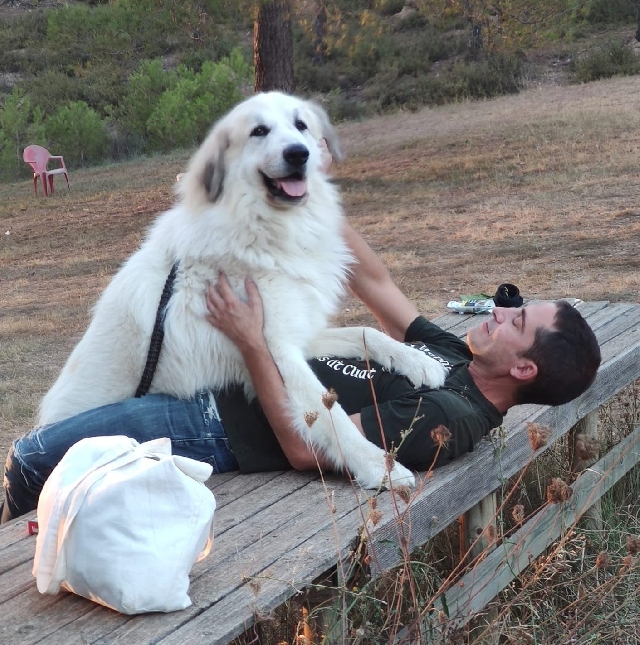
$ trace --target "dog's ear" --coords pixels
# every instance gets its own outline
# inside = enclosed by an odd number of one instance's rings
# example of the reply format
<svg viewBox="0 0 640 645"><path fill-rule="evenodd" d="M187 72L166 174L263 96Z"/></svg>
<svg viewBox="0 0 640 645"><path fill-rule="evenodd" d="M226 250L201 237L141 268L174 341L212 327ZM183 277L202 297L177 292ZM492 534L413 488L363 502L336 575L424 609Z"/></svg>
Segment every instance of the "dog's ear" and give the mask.
<svg viewBox="0 0 640 645"><path fill-rule="evenodd" d="M216 202L220 197L223 190L226 171L226 162L225 155L230 143L229 135L225 130L218 127L210 133L191 159L186 173L178 185L178 193L195 208L205 207L209 203Z"/></svg>
<svg viewBox="0 0 640 645"><path fill-rule="evenodd" d="M308 104L320 123L322 131L322 137L326 140L328 149L333 159L339 162L344 160L345 156L342 150L338 136L330 122L329 118L325 110L315 102L309 101Z"/></svg>
<svg viewBox="0 0 640 645"><path fill-rule="evenodd" d="M205 189L208 200L214 203L220 196L223 189L226 168L225 167L225 154L230 145L230 140L228 132L224 128L219 128L218 131L214 131L214 136L213 145L203 145L203 149L207 155L207 158L203 165L202 179L202 184Z"/></svg>
<svg viewBox="0 0 640 645"><path fill-rule="evenodd" d="M220 149L216 160L208 160L204 166L202 178L202 183L205 189L209 201L216 202L222 192L225 172L224 157L224 149Z"/></svg>

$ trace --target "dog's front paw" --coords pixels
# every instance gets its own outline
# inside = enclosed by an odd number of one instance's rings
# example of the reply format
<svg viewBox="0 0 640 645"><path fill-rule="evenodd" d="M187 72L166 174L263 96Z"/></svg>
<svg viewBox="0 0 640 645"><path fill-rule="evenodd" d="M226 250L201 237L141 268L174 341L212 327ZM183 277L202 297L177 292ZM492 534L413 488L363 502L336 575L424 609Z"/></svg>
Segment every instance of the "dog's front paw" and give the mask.
<svg viewBox="0 0 640 645"><path fill-rule="evenodd" d="M411 471L397 462L394 463L390 472L385 462L376 461L370 463L365 472L361 472L356 475L357 482L363 489L372 489L389 488L391 483L392 487L409 486L413 487L415 484L415 477Z"/></svg>
<svg viewBox="0 0 640 645"><path fill-rule="evenodd" d="M394 488L402 486L406 486L415 487L415 476L410 470L400 464L396 461L390 473L389 472L391 483Z"/></svg>
<svg viewBox="0 0 640 645"><path fill-rule="evenodd" d="M422 352L413 348L407 348L408 352L396 366L396 371L407 377L413 384L417 388L422 386L426 386L432 388L439 388L443 386L449 371L437 360L428 356Z"/></svg>

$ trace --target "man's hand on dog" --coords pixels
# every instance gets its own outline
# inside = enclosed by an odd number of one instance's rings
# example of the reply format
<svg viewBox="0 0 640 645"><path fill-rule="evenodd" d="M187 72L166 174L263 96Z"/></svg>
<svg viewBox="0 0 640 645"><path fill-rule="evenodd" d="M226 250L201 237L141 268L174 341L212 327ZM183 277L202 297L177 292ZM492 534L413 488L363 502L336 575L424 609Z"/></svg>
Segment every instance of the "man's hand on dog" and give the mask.
<svg viewBox="0 0 640 645"><path fill-rule="evenodd" d="M265 342L263 331L264 320L262 302L257 286L250 278L245 278L245 288L247 295L247 302L239 298L231 287L225 273L220 273L217 284L210 284L206 292L206 305L209 313L205 316L208 322L227 336L241 351L263 346Z"/></svg>

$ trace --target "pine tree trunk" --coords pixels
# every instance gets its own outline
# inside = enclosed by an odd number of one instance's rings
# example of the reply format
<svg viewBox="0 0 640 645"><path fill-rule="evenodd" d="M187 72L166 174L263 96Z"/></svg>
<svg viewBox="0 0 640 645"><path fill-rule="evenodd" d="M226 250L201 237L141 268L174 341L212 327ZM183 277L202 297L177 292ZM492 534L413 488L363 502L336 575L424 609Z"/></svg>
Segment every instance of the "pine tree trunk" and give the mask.
<svg viewBox="0 0 640 645"><path fill-rule="evenodd" d="M291 0L260 0L256 19L254 25L254 64L255 68L254 87L256 92L263 91L278 90L291 93L295 90L293 67L293 40L291 26Z"/></svg>
<svg viewBox="0 0 640 645"><path fill-rule="evenodd" d="M325 42L326 34L327 12L325 4L325 0L315 0L315 15L313 24L314 40L314 54L312 60L312 64L318 66L323 65L326 61L326 46Z"/></svg>
<svg viewBox="0 0 640 645"><path fill-rule="evenodd" d="M480 56L483 46L482 24L478 22L474 13L474 8L471 0L465 0L465 13L470 25L469 42L469 49L468 51L470 60L477 60Z"/></svg>

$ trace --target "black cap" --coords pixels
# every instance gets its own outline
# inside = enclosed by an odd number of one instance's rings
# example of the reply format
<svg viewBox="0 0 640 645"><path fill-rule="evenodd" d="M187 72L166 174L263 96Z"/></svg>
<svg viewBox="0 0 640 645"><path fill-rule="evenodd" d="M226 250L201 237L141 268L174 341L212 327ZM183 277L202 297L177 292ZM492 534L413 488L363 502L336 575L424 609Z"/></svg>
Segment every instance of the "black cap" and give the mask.
<svg viewBox="0 0 640 645"><path fill-rule="evenodd" d="M496 306L503 307L519 307L523 305L523 299L520 294L518 287L509 283L504 283L499 286L493 299Z"/></svg>

